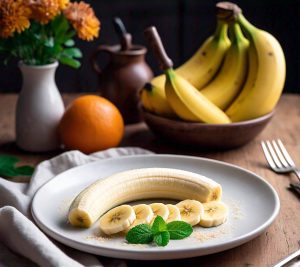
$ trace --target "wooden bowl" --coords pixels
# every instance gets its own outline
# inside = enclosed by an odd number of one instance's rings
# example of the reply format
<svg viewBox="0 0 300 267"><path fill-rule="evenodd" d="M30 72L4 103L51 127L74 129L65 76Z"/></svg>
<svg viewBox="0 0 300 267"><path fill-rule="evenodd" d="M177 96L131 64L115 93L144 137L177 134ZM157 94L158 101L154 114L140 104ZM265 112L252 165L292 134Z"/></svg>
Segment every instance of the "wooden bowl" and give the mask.
<svg viewBox="0 0 300 267"><path fill-rule="evenodd" d="M184 145L195 146L207 149L229 149L241 146L247 143L256 137L265 127L271 119L274 113L274 111L256 119L226 124L211 124L188 122L162 117L149 112L145 110L142 110L144 120L148 126L156 135L174 143Z"/></svg>

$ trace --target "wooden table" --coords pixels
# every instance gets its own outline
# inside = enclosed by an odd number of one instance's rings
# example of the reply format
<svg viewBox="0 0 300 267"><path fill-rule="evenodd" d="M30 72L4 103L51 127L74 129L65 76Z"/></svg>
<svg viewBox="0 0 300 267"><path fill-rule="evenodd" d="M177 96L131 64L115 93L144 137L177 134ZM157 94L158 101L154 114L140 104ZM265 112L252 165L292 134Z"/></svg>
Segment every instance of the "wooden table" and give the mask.
<svg viewBox="0 0 300 267"><path fill-rule="evenodd" d="M215 151L206 152L199 149L177 148L173 145L159 139L152 134L143 123L127 126L125 136L122 142L121 146L137 146L151 150L157 153L168 153L192 155L215 159L235 164L252 171L266 179L275 188L279 195L281 202L281 209L279 215L271 226L263 234L251 241L236 248L226 251L211 255L195 258L172 261L150 262L128 261L128 266L186 266L210 266L235 267L246 266L270 266L275 263L280 259L300 248L299 247L300 233L300 199L294 194L287 189L291 181L298 181L294 175L277 175L267 168L265 159L260 146L260 140L277 138L281 138L296 163L300 166L300 96L296 95L284 95L279 102L274 118L261 134L254 140L245 146L238 149L223 152ZM31 154L20 151L16 146L14 142L15 137L14 130L14 113L17 96L12 94L0 94L0 153L7 153L19 156L22 160L22 163L36 164L61 152L42 154ZM78 95L64 95L64 100L67 103Z"/></svg>

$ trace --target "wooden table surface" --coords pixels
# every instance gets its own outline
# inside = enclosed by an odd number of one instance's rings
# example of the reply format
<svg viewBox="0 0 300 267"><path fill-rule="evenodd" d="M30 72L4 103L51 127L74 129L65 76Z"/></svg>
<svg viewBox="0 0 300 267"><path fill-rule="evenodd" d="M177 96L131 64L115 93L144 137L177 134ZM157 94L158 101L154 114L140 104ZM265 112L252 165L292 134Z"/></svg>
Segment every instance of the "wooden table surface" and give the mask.
<svg viewBox="0 0 300 267"><path fill-rule="evenodd" d="M201 149L179 148L174 145L161 140L156 137L147 129L146 125L142 123L131 125L126 127L126 132L123 140L120 146L137 146L151 150L157 153L168 153L190 155L198 156L215 159L234 164L254 172L269 182L278 192L281 203L281 207L279 215L274 222L263 234L251 241L243 245L226 251L211 255L195 258L170 261L152 262L127 261L128 266L173 266L220 266L225 267L256 266L271 266L280 259L300 248L299 247L300 233L300 198L288 190L289 183L298 179L293 175L279 175L274 173L268 169L260 145L260 140L281 138L296 163L300 166L300 96L287 94L282 97L279 103L274 117L262 133L254 140L245 146L240 148L228 151L202 151ZM23 163L37 164L43 160L49 158L61 152L39 154L33 154L20 151L16 146L14 142L15 138L14 129L14 113L17 96L13 94L0 94L0 153L6 153L19 156ZM78 95L64 95L65 104Z"/></svg>

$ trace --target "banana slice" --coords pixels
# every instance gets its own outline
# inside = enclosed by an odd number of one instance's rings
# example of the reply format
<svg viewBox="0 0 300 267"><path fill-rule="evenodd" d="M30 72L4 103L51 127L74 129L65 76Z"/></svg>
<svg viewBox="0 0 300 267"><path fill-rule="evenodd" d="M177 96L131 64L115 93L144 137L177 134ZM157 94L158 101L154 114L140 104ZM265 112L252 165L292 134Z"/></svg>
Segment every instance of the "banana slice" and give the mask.
<svg viewBox="0 0 300 267"><path fill-rule="evenodd" d="M133 207L136 217L135 221L133 222L127 230L129 230L137 225L142 224L149 224L151 223L154 216L154 214L150 206L149 206L145 204L134 205ZM127 232L126 229L125 232Z"/></svg>
<svg viewBox="0 0 300 267"><path fill-rule="evenodd" d="M99 224L101 231L108 235L117 233L125 230L129 228L131 224L135 221L136 217L134 210L131 206L127 205L122 205L112 209L103 215L100 219Z"/></svg>
<svg viewBox="0 0 300 267"><path fill-rule="evenodd" d="M168 204L166 205L169 211L169 215L167 220L165 221L168 223L174 221L180 221L181 219L180 211L178 207L176 205Z"/></svg>
<svg viewBox="0 0 300 267"><path fill-rule="evenodd" d="M204 213L204 209L202 204L198 201L194 200L188 200L190 199L179 202L179 203L175 205L180 209L181 220L186 222L193 226L199 223Z"/></svg>
<svg viewBox="0 0 300 267"><path fill-rule="evenodd" d="M203 227L210 227L217 226L224 223L227 219L228 215L228 208L223 202L217 201L213 201L211 202L203 203L204 210L204 214L201 218L199 225Z"/></svg>
<svg viewBox="0 0 300 267"><path fill-rule="evenodd" d="M169 214L169 210L167 206L162 203L153 203L148 206L150 206L152 210L154 215L152 221L156 218L155 217L159 215L160 216L166 221L168 218Z"/></svg>

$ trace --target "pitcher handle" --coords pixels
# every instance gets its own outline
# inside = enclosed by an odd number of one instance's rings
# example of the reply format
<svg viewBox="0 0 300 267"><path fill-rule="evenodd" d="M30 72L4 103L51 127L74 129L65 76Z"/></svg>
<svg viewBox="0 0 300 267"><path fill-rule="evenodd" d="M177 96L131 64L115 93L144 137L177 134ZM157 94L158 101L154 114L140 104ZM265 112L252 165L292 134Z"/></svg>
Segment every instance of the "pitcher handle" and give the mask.
<svg viewBox="0 0 300 267"><path fill-rule="evenodd" d="M98 54L101 52L105 52L111 54L113 51L112 47L107 45L102 45L98 46L96 50L95 50L91 56L91 63L93 68L96 73L100 74L102 73L102 69L99 66L97 62Z"/></svg>

